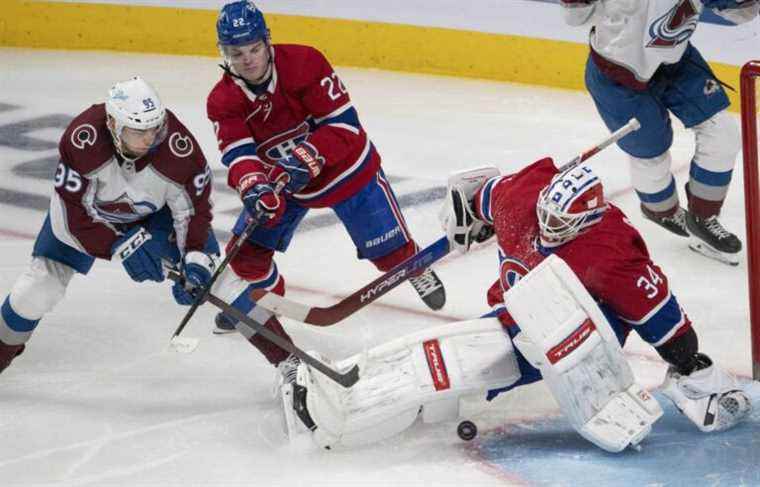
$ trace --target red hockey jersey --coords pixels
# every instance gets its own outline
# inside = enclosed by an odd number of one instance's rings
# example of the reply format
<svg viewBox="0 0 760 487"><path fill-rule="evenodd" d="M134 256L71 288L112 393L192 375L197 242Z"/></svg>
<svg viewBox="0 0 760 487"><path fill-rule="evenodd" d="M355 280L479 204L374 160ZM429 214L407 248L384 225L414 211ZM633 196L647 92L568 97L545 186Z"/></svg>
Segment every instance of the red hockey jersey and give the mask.
<svg viewBox="0 0 760 487"><path fill-rule="evenodd" d="M274 45L272 51L273 72L271 80L263 93L255 94L242 80L226 72L210 93L207 102L207 114L213 124L222 156L222 163L229 168L228 184L236 189L242 176L254 172L268 172L277 161L288 157L295 146L307 140L314 147L325 164L320 174L293 198L308 207L329 207L351 196L367 184L380 167L380 157L361 125L346 88L329 63L319 51L311 47L296 45Z"/></svg>
<svg viewBox="0 0 760 487"><path fill-rule="evenodd" d="M75 118L64 132L59 144L60 161L55 176L55 189L50 204L50 218L53 232L59 240L82 252L98 258L110 259L112 246L124 230L167 206L171 210L179 251L202 250L207 240L212 217L210 197L211 173L199 144L174 114L167 110L167 137L158 147L134 162L118 160L106 119L105 104L98 104L90 107Z"/></svg>
<svg viewBox="0 0 760 487"><path fill-rule="evenodd" d="M552 253L562 258L577 275L593 297L627 323L634 327L645 340L657 347L690 324L669 288L667 278L660 268L651 260L646 246L640 234L630 223L620 209L610 204L601 221L589 227L572 240L558 247L548 249L540 245L536 206L539 193L558 172L552 160L547 158L530 165L516 174L490 179L476 195L474 206L480 218L493 224L496 232L500 259L499 280L492 285L488 293L489 304L496 309L504 325L514 324L503 304L503 294L531 269Z"/></svg>

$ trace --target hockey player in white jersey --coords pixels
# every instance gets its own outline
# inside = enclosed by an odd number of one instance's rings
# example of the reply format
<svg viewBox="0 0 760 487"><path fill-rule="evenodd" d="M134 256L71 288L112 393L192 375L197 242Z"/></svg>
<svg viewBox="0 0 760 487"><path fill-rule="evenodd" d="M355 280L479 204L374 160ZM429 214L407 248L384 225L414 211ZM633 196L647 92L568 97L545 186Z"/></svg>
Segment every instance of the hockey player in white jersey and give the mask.
<svg viewBox="0 0 760 487"><path fill-rule="evenodd" d="M163 266L167 263L182 270L185 285L175 284L172 289L175 300L184 306L193 303L192 289L209 281L220 249L211 229L211 173L198 142L173 113L165 108L155 90L140 77L114 84L105 103L95 104L74 118L62 136L59 145L60 161L57 167L49 211L35 242L29 267L15 282L0 311L0 372L21 353L41 319L63 298L68 284L75 273L86 275L96 259L119 260L130 278L138 282L165 280Z"/></svg>
<svg viewBox="0 0 760 487"><path fill-rule="evenodd" d="M547 157L515 174L501 177L493 167L455 173L450 179L443 221L451 245L466 253L471 243L495 234L499 250L499 278L487 293L494 312L480 319L431 328L396 339L335 364L339 370L359 364L360 379L351 389L344 388L304 364L299 365L291 407L288 394L283 394L289 434L309 429L318 445L327 448L358 445L385 439L409 427L419 417L426 422L460 420L460 398L477 393L490 400L500 393L519 394L519 387L543 379L572 427L582 436L606 451L617 452L643 441L662 412L656 399L637 385L620 345L634 331L670 365L661 390L702 432L722 431L737 424L751 412L751 402L734 377L699 351L697 335L669 287L667 278L650 259L644 242L619 209L605 201L600 180L585 166L561 174Z"/></svg>
<svg viewBox="0 0 760 487"><path fill-rule="evenodd" d="M691 237L690 246L693 250L736 266L742 245L737 236L724 228L718 218L728 190L736 157L741 146L737 124L727 112L729 101L721 83L689 39L697 27L702 10L709 9L733 23L758 22L759 0L560 0L564 17L568 24L590 26L590 55L586 63L585 83L603 120L610 130L616 130L634 116L641 122L642 128L619 142L619 147L629 155L632 183L639 197L644 216L679 236ZM695 133L696 146L685 191L688 203L687 211L681 207L671 167L670 148L673 136L669 112Z"/></svg>

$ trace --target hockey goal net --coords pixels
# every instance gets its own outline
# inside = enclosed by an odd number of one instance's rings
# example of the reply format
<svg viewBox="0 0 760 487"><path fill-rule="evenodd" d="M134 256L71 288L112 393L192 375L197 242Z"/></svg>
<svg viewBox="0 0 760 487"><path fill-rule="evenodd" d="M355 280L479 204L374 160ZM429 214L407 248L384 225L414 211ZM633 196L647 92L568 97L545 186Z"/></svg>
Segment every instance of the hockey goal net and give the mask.
<svg viewBox="0 0 760 487"><path fill-rule="evenodd" d="M743 67L741 73L741 114L743 149L743 159L747 244L747 254L752 350L753 379L760 380L760 196L758 168L758 155L760 144L760 135L758 131L760 112L760 60L747 62Z"/></svg>

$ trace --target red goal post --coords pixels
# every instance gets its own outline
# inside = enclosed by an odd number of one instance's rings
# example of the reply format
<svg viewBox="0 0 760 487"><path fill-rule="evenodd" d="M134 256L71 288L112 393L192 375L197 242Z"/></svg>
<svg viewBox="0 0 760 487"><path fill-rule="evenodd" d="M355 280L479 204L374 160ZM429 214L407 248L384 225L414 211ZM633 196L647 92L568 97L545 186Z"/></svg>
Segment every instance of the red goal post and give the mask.
<svg viewBox="0 0 760 487"><path fill-rule="evenodd" d="M758 119L760 115L760 60L747 62L741 70L741 113L745 202L745 213L747 240L747 263L749 286L749 302L751 329L753 378L760 381L760 198L758 166L758 149L760 145L760 135L758 131Z"/></svg>

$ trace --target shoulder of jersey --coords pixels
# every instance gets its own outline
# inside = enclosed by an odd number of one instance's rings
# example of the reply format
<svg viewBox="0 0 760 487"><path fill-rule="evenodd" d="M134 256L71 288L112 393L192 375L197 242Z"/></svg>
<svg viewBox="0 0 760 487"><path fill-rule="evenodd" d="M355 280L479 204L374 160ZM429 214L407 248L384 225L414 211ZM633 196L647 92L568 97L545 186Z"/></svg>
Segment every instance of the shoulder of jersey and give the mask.
<svg viewBox="0 0 760 487"><path fill-rule="evenodd" d="M74 118L65 131L59 143L59 151L65 163L81 174L90 173L110 160L116 154L111 134L106 125L105 104L94 104Z"/></svg>
<svg viewBox="0 0 760 487"><path fill-rule="evenodd" d="M152 166L173 180L184 181L187 176L195 174L205 165L205 159L199 144L191 133L170 110L167 110L167 135L165 140L158 149L150 161Z"/></svg>
<svg viewBox="0 0 760 487"><path fill-rule="evenodd" d="M215 85L210 92L207 98L207 113L209 117L215 117L227 111L232 107L238 106L240 100L245 99L245 96L242 91L228 74L225 73L219 81Z"/></svg>
<svg viewBox="0 0 760 487"><path fill-rule="evenodd" d="M275 63L278 74L278 82L282 81L307 79L313 70L322 66L327 63L326 59L322 53L315 48L309 46L292 44L274 44L275 59Z"/></svg>

